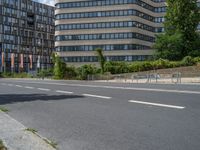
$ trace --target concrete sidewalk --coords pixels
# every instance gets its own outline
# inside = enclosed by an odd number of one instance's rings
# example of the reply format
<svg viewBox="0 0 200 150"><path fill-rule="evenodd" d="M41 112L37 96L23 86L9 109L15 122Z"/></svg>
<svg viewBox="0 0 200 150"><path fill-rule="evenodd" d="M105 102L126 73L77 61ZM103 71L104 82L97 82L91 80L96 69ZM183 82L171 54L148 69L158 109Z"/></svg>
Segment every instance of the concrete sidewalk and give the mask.
<svg viewBox="0 0 200 150"><path fill-rule="evenodd" d="M181 78L177 83L177 79L166 78L162 79L163 78L159 79L156 79L158 80L154 79L149 80L147 79L138 79L140 80L134 79L121 79L105 80L93 80L93 82L101 82L116 83L147 83L152 84L150 83L155 84L177 84L175 83L182 84L200 84L200 77L195 77L197 78Z"/></svg>
<svg viewBox="0 0 200 150"><path fill-rule="evenodd" d="M19 122L15 120L5 113L1 111L0 112L0 138L8 149L9 150L55 150L52 146L45 142L44 138L40 136L29 131L26 131L27 128Z"/></svg>

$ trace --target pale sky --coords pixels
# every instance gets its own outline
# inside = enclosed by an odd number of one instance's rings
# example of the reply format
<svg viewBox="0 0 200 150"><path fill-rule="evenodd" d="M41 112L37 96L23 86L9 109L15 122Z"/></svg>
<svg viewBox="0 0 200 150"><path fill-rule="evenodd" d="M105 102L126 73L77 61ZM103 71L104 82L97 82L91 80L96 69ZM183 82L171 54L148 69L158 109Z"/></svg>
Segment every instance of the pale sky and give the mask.
<svg viewBox="0 0 200 150"><path fill-rule="evenodd" d="M46 4L54 6L54 0L36 0L36 1Z"/></svg>

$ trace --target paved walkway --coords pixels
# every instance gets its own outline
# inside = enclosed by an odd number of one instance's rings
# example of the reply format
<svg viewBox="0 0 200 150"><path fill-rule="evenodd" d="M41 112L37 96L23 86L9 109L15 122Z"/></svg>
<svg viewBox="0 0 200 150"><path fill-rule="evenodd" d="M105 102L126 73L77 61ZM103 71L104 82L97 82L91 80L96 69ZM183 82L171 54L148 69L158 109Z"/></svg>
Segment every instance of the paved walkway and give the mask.
<svg viewBox="0 0 200 150"><path fill-rule="evenodd" d="M148 81L147 79L121 79L105 80L95 80L95 82L104 82L119 83L156 83L160 84L158 83L163 84L174 84L176 83L181 84L179 83L184 84L200 84L200 77L195 77L197 78L181 78L181 80L174 79L168 78L161 79L155 80L157 79L152 79Z"/></svg>
<svg viewBox="0 0 200 150"><path fill-rule="evenodd" d="M15 120L5 113L0 111L0 139L3 140L4 143L8 150L55 150L55 149L45 142L42 137L31 132L25 130L26 128L26 127L17 121Z"/></svg>

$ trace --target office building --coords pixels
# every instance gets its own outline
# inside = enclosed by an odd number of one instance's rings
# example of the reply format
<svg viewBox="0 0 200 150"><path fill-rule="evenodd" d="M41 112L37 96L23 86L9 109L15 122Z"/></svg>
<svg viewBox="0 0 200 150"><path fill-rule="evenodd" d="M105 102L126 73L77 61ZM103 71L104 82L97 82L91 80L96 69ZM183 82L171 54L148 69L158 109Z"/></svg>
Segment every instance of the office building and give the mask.
<svg viewBox="0 0 200 150"><path fill-rule="evenodd" d="M43 4L29 0L1 0L0 3L0 57L0 63L1 71L24 72L35 71L39 69L51 67L51 59L50 57L54 49L54 34L55 32L54 7Z"/></svg>
<svg viewBox="0 0 200 150"><path fill-rule="evenodd" d="M145 60L152 57L153 51L152 46L155 41L155 35L164 31L163 24L166 11L166 5L165 0L56 0L55 8L55 26L56 24L55 33L55 48L57 53L65 62L74 64L95 63L98 61L94 50L99 47L103 49L107 61L136 61Z"/></svg>

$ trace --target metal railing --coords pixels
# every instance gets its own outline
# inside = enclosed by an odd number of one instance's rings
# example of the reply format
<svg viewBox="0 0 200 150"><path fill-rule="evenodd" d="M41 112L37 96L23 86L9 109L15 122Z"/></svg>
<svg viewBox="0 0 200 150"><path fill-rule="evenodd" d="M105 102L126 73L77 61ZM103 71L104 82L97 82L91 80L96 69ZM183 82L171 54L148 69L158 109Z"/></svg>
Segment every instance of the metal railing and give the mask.
<svg viewBox="0 0 200 150"><path fill-rule="evenodd" d="M165 73L159 73L153 72L155 73L150 72L147 72L143 73L138 73L120 74L114 75L108 74L110 75L88 75L88 76L87 80L91 81L98 80L102 80L106 82L115 82L132 83L169 83L180 84L184 82L196 83L200 83L200 73L183 73L179 72Z"/></svg>

